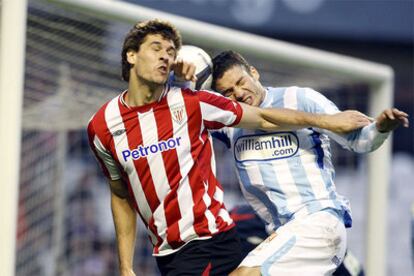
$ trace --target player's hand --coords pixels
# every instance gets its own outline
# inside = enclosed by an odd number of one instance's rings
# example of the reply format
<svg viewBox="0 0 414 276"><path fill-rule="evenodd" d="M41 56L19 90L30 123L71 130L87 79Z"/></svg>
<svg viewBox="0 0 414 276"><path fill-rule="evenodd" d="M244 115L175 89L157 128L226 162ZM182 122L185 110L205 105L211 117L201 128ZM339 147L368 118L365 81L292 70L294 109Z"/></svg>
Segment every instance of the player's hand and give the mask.
<svg viewBox="0 0 414 276"><path fill-rule="evenodd" d="M325 128L331 131L338 133L347 133L354 130L361 128L370 124L373 120L373 119L358 111L354 110L349 110L341 112L335 114L326 116L326 124L327 124Z"/></svg>
<svg viewBox="0 0 414 276"><path fill-rule="evenodd" d="M408 127L409 125L408 114L395 108L391 108L384 110L376 119L376 127L379 132L387 132L392 131L401 125L404 127Z"/></svg>
<svg viewBox="0 0 414 276"><path fill-rule="evenodd" d="M180 58L177 58L177 59L172 66L172 69L174 72L175 77L180 81L189 81L196 82L197 78L195 74L196 68L196 66L192 63L184 60Z"/></svg>

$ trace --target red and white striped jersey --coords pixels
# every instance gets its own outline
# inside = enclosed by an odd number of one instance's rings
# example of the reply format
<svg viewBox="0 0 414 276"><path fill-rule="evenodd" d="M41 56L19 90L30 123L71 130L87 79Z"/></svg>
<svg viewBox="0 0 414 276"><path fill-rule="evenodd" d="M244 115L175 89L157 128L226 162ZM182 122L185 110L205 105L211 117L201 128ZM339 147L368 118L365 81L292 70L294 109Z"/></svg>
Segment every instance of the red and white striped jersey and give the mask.
<svg viewBox="0 0 414 276"><path fill-rule="evenodd" d="M150 239L154 247L153 255L165 255L175 252L187 242L197 239L206 239L217 233L229 230L234 225L223 203L223 190L215 175L215 164L211 138L208 129L216 129L237 124L242 116L242 109L240 105L216 93L203 91L194 92L188 89L166 86L163 97L157 102L137 107L126 106L124 99L126 91L105 104L92 118L88 126L88 132L90 145L106 177L113 180L123 179L128 185L129 192L134 200L134 207L147 227Z"/></svg>

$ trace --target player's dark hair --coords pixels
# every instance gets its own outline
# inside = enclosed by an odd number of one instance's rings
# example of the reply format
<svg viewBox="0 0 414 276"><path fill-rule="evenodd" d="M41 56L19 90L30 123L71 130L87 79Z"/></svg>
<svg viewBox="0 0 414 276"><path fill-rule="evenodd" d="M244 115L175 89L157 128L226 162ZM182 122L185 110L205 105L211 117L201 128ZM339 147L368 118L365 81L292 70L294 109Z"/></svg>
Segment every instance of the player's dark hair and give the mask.
<svg viewBox="0 0 414 276"><path fill-rule="evenodd" d="M223 51L212 59L213 64L212 83L211 88L216 91L216 81L223 76L225 72L234 66L240 66L243 68L250 74L250 66L243 56L237 52L230 50L226 51Z"/></svg>
<svg viewBox="0 0 414 276"><path fill-rule="evenodd" d="M135 51L139 51L140 46L144 41L145 37L150 34L160 34L163 38L167 39L172 40L178 52L181 47L182 43L182 39L180 34L178 30L169 22L158 19L153 19L143 22L139 22L129 31L124 40L122 51L122 79L129 82L130 74L130 70L132 65L127 61L127 52L131 50Z"/></svg>

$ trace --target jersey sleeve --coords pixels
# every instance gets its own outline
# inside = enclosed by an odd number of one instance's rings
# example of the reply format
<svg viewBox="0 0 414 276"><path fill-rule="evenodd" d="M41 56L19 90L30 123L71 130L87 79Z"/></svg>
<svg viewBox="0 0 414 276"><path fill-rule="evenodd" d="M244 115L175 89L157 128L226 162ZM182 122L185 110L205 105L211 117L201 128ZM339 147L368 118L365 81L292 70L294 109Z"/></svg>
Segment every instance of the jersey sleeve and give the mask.
<svg viewBox="0 0 414 276"><path fill-rule="evenodd" d="M108 179L114 180L118 180L122 178L122 176L117 164L116 160L112 156L109 150L107 150L99 137L96 132L92 121L90 121L87 128L89 144L90 147L104 174Z"/></svg>
<svg viewBox="0 0 414 276"><path fill-rule="evenodd" d="M231 126L236 125L240 122L243 112L240 104L225 97L217 93L210 91L200 91L196 93L199 99L202 116L204 124L208 129L219 129L226 126L230 127Z"/></svg>
<svg viewBox="0 0 414 276"><path fill-rule="evenodd" d="M374 122L369 125L346 134L339 134L323 129L317 129L317 132L324 133L339 144L344 148L359 153L365 153L373 151L380 147L390 134L388 133L381 133L377 130ZM323 114L333 114L341 112L335 104L320 93L307 87L303 92L298 94L298 109L308 112Z"/></svg>

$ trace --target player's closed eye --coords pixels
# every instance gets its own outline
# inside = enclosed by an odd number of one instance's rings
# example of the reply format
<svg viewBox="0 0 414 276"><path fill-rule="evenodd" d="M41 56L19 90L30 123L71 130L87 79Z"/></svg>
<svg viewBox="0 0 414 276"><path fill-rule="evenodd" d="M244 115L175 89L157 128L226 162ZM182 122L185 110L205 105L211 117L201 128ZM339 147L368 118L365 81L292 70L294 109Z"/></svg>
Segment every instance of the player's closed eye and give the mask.
<svg viewBox="0 0 414 276"><path fill-rule="evenodd" d="M157 45L153 45L151 48L153 51L158 52L161 50L161 46Z"/></svg>
<svg viewBox="0 0 414 276"><path fill-rule="evenodd" d="M244 77L240 79L237 83L237 84L239 87L244 85L246 83L246 79Z"/></svg>
<svg viewBox="0 0 414 276"><path fill-rule="evenodd" d="M167 54L172 57L175 57L176 56L176 52L175 49L169 49L168 51L167 49Z"/></svg>
<svg viewBox="0 0 414 276"><path fill-rule="evenodd" d="M223 95L226 97L231 97L233 93L233 89L228 89L224 91Z"/></svg>

